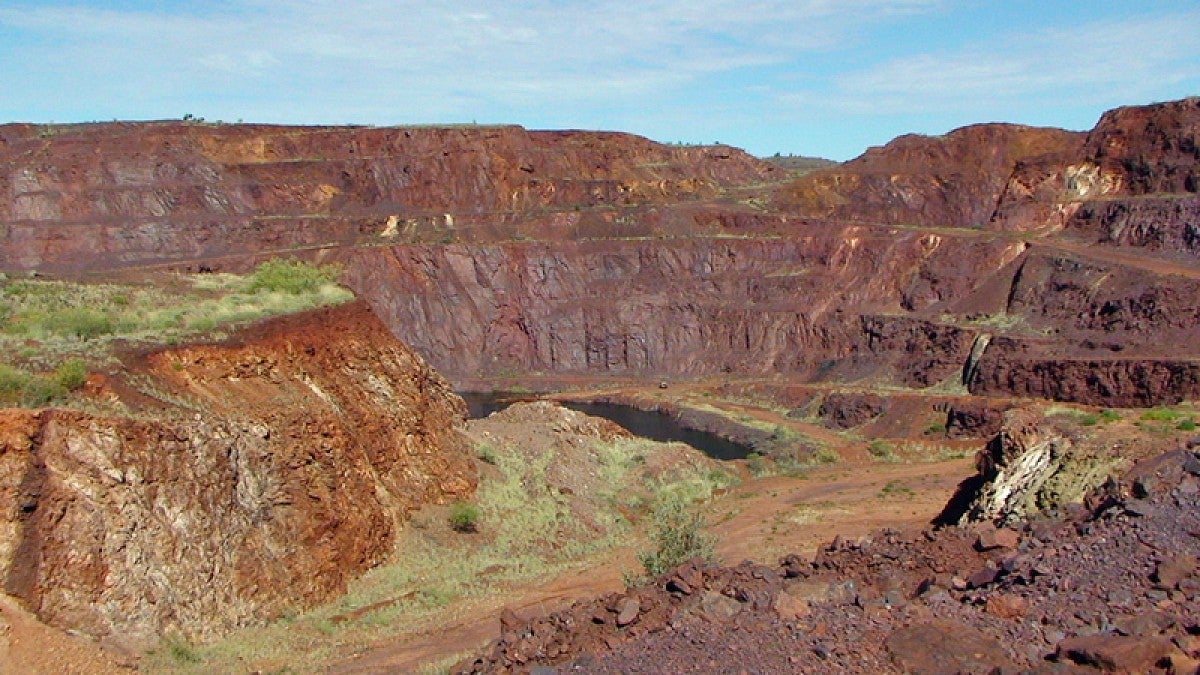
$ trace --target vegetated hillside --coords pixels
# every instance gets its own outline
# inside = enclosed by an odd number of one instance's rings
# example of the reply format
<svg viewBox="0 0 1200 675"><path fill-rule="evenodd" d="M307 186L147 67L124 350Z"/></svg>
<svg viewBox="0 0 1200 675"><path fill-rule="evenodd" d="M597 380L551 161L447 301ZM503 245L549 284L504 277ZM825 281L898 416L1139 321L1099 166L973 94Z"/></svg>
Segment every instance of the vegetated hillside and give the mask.
<svg viewBox="0 0 1200 675"><path fill-rule="evenodd" d="M441 377L411 351L396 341L360 302L269 320L222 342L168 348L124 357L125 371L106 378L93 376L88 398L71 409L0 410L0 578L5 592L20 598L41 620L128 648L143 648L165 633L206 639L343 593L346 583L389 555L397 527L411 508L468 496L475 487L474 468L458 429L466 408Z"/></svg>
<svg viewBox="0 0 1200 675"><path fill-rule="evenodd" d="M846 163L797 178L731 148L672 148L627 135L526 131L515 127L436 129L353 129L157 124L4 129L6 213L0 244L8 268L104 268L140 262L229 268L273 251L321 248L320 256L345 262L348 281L398 336L454 378L529 375L664 377L785 375L795 381L970 389L971 393L1042 397L1107 405L1146 405L1192 398L1200 388L1200 307L1197 291L1197 99L1108 112L1090 134L995 123L965 127L941 137L904 136Z"/></svg>
<svg viewBox="0 0 1200 675"><path fill-rule="evenodd" d="M788 171L794 175L803 175L817 170L829 168L838 164L838 162L824 158L790 154L784 155L777 153L772 156L762 157L763 160Z"/></svg>

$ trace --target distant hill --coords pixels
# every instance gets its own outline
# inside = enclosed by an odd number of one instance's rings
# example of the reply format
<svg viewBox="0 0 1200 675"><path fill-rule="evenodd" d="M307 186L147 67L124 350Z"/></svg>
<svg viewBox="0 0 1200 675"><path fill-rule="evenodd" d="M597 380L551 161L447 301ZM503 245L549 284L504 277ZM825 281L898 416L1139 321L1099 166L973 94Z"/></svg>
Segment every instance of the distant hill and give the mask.
<svg viewBox="0 0 1200 675"><path fill-rule="evenodd" d="M763 160L795 174L799 175L826 168L837 166L839 162L823 158L798 155L784 155L777 153L773 156L762 157Z"/></svg>

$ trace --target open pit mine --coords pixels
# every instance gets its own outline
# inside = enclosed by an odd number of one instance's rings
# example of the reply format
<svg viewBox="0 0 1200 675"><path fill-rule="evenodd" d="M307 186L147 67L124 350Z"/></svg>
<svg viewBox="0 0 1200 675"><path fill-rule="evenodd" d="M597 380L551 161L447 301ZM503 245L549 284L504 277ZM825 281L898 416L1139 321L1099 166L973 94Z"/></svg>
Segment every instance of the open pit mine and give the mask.
<svg viewBox="0 0 1200 675"><path fill-rule="evenodd" d="M1200 666L1200 345L1200 98L1107 111L1087 133L995 123L964 127L938 137L904 136L842 164L800 171L724 146L666 146L631 134L494 127L297 127L180 121L0 126L0 338L0 661L22 671L434 672L1154 672L1195 673ZM87 304L100 287L116 308L137 306L133 293L194 291L201 302L238 288L243 305L273 260L323 273L354 298L201 322L181 313L163 334L122 333L122 320L70 324L63 337L36 312L101 313ZM638 408L740 445L743 459L714 459L686 446L640 441L618 426L568 409L583 404ZM632 577L667 492L715 539L715 554ZM470 420L462 391L527 401L490 417ZM480 561L451 582L451 561Z"/></svg>

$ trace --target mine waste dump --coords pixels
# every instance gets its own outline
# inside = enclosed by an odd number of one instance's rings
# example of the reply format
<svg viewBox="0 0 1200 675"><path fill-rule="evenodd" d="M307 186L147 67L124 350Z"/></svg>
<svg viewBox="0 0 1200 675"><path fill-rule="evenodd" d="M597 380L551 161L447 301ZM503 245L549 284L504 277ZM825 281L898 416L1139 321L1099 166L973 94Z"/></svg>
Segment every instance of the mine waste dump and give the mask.
<svg viewBox="0 0 1200 675"><path fill-rule="evenodd" d="M681 442L693 447L714 459L727 460L745 459L752 450L748 446L734 442L715 434L685 427L670 415L657 411L645 411L632 406L608 402L563 401L562 406L593 416L608 419L637 436L661 442ZM458 393L467 402L469 419L479 419L506 408L513 403L537 399L527 394L500 391L496 392L462 392Z"/></svg>

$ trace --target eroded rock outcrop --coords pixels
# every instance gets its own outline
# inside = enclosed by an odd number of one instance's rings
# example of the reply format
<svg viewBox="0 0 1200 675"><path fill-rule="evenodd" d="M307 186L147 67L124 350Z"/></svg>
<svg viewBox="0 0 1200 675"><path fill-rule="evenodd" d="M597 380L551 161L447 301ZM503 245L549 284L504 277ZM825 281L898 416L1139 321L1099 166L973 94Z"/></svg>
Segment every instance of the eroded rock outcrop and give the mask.
<svg viewBox="0 0 1200 675"><path fill-rule="evenodd" d="M845 164L808 174L777 191L774 202L781 208L839 221L919 225L930 227L977 227L988 222L1016 165L1023 160L1046 157L1053 161L1075 154L1084 139L1083 134L1054 129L1004 124L981 124L961 128L939 137L904 135Z"/></svg>
<svg viewBox="0 0 1200 675"><path fill-rule="evenodd" d="M1193 98L1146 106L1117 108L1104 114L1076 153L1021 162L1010 179L988 227L1010 230L1057 230L1065 227L1069 233L1095 242L1161 249L1163 241L1189 240L1188 213L1194 209L1194 196L1200 189L1200 98Z"/></svg>
<svg viewBox="0 0 1200 675"><path fill-rule="evenodd" d="M978 486L960 521L965 524L974 521L991 521L999 523L1019 522L1035 514L1080 501L1092 490L1104 482L1115 467L1115 458L1098 456L1093 452L1078 448L1071 436L1048 422L1039 411L1031 409L1015 409L1005 413L1003 426L1000 431L977 455Z"/></svg>
<svg viewBox="0 0 1200 675"><path fill-rule="evenodd" d="M5 591L18 597L44 621L127 647L141 646L167 631L201 639L325 600L344 590L346 582L389 555L395 528L411 507L463 497L474 489L474 469L457 430L465 405L419 357L396 341L361 304L272 320L225 343L176 348L147 356L127 385L114 384L115 392L138 413L104 415L65 410L3 411L0 423L0 575Z"/></svg>

